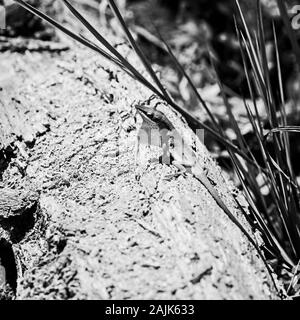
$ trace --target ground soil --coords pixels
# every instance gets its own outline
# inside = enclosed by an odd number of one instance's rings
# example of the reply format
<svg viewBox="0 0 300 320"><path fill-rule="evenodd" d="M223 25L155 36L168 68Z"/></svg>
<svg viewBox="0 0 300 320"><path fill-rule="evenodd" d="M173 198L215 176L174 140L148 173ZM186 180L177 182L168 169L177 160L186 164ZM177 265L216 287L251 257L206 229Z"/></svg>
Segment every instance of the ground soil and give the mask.
<svg viewBox="0 0 300 320"><path fill-rule="evenodd" d="M5 77L1 75L0 106L9 114L12 107L17 113L10 117L10 130L2 130L2 181L0 187L21 190L30 190L39 194L39 207L34 216L34 225L15 241L10 241L14 252L18 274L15 295L17 299L276 299L274 287L264 264L246 238L217 205L200 182L190 176L182 176L166 181L162 176L176 169L157 163L135 166L134 150L136 133L132 107L133 100L145 99L150 94L134 81L99 57L70 43L71 50L56 53L27 51L23 53L9 52L1 53L0 61L2 70L7 70ZM118 46L125 55L129 48L125 46ZM223 191L225 197L230 197L230 189Z"/></svg>

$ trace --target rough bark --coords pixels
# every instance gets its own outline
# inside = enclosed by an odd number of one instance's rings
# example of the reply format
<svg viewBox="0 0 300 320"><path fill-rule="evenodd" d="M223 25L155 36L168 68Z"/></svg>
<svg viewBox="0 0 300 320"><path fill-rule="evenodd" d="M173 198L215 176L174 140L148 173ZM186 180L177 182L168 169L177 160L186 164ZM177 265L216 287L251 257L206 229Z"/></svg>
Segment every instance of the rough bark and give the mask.
<svg viewBox="0 0 300 320"><path fill-rule="evenodd" d="M240 231L227 217L200 183L191 176L184 176L166 181L161 177L175 170L170 166L144 161L137 169L134 162L135 124L131 105L133 100L145 98L150 94L137 83L99 57L79 48L72 47L70 51L57 55L36 52L1 54L1 67L9 70L10 77L4 81L1 74L0 108L1 146L4 154L9 147L13 156L4 158L3 175L0 187L39 191L40 210L31 229L26 231L22 238L13 242L8 238L18 264L18 273L16 295L17 299L67 299L96 298L185 299L269 299L276 298L275 290L264 264L255 250ZM231 194L233 187L222 178L223 184L218 186L220 194L238 218L247 226L234 204ZM210 173L215 177L220 176L220 168L208 159L217 172ZM129 48L119 46L125 55ZM127 59L135 59L130 54Z"/></svg>

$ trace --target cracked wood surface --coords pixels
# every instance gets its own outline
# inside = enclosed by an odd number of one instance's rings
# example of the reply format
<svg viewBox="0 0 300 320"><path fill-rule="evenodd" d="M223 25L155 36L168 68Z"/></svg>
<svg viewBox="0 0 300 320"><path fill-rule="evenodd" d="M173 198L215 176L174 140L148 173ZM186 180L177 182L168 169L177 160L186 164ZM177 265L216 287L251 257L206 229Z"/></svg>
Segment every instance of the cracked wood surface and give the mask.
<svg viewBox="0 0 300 320"><path fill-rule="evenodd" d="M48 131L30 130L34 136L33 143L25 143L23 154L17 147L16 157L4 172L0 187L30 187L41 192L40 201L41 209L48 218L43 233L19 243L14 249L23 265L22 276L18 281L17 299L81 299L85 298L126 299L271 299L276 297L272 283L263 263L255 250L240 231L224 214L201 183L189 175L166 181L162 179L164 175L174 171L173 167L147 161L146 156L137 169L134 160L134 148L136 133L131 104L135 100L148 98L149 93L135 82L100 58L81 48L74 49L57 55L36 52L24 55L14 53L9 55L1 54L1 61L6 58L6 66L17 78L18 86L11 85L10 79L6 84L10 97L18 100L21 109L26 108L30 114L41 113L38 118L26 115L23 121L25 127L35 128L47 122ZM220 171L202 146L201 152L212 179L218 183L219 191L225 201L239 218L243 218L235 207L230 192L234 188L221 177ZM13 143L20 134L14 133L14 126L9 125L4 128L5 143ZM0 95L1 105L14 106L14 99L5 99ZM177 119L178 125L188 134L188 129ZM19 63L23 66L23 71L17 73ZM19 160L23 165L23 170L16 164Z"/></svg>

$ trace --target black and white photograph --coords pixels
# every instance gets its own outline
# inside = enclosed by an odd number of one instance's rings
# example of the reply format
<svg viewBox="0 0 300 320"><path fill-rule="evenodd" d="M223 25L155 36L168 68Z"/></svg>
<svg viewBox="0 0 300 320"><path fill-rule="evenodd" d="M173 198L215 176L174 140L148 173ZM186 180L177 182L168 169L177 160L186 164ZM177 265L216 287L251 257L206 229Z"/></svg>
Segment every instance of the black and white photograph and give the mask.
<svg viewBox="0 0 300 320"><path fill-rule="evenodd" d="M108 318L182 317L197 318L201 315L200 301L240 300L297 301L300 297L300 1L294 0L0 0L0 310L2 302L35 300L91 300L102 301L98 314Z"/></svg>

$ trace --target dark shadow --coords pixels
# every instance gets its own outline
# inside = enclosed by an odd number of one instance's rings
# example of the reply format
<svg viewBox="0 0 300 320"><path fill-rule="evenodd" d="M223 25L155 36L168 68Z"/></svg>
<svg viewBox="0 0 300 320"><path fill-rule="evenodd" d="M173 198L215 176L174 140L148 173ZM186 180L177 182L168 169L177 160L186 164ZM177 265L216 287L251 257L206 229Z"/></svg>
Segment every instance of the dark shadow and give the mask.
<svg viewBox="0 0 300 320"><path fill-rule="evenodd" d="M14 294L16 294L17 284L17 268L14 253L12 249L11 244L4 239L0 239L0 263L3 268L4 268L5 272L5 279L6 285L10 285L8 286L13 290Z"/></svg>

